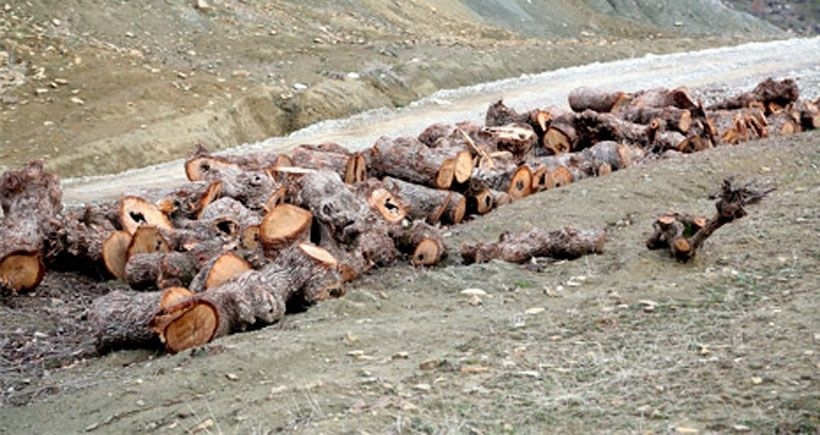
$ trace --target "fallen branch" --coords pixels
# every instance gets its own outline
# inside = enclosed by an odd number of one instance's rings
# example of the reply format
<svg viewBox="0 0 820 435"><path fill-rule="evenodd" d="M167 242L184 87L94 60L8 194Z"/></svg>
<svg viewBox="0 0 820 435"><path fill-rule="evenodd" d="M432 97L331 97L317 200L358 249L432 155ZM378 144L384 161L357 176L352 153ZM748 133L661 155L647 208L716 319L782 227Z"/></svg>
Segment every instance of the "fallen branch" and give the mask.
<svg viewBox="0 0 820 435"><path fill-rule="evenodd" d="M730 177L724 180L716 205L717 213L710 219L677 213L667 213L657 218L653 225L655 232L646 242L647 248L652 250L668 248L673 257L682 262L687 262L694 258L704 241L720 227L746 215L745 205L756 203L775 189L759 190L751 189L749 183L739 187L733 185L734 180Z"/></svg>

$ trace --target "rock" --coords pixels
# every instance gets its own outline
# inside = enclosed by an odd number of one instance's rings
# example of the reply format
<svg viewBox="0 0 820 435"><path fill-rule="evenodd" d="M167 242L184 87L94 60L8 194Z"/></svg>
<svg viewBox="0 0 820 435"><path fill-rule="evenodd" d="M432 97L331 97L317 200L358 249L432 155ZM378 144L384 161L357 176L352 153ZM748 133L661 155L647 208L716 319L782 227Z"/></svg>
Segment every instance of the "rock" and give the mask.
<svg viewBox="0 0 820 435"><path fill-rule="evenodd" d="M78 105L84 105L85 103L86 102L82 99L78 97L71 97L70 99L70 103L71 102Z"/></svg>
<svg viewBox="0 0 820 435"><path fill-rule="evenodd" d="M469 289L461 290L460 294L468 297L477 296L482 297L489 296L488 293L481 289L475 288L467 288Z"/></svg>
<svg viewBox="0 0 820 435"><path fill-rule="evenodd" d="M444 363L439 359L435 358L433 359L427 360L420 363L419 368L422 370L431 370L439 367Z"/></svg>
<svg viewBox="0 0 820 435"><path fill-rule="evenodd" d="M347 78L354 80L359 79L361 75L355 72L350 72L347 74Z"/></svg>
<svg viewBox="0 0 820 435"><path fill-rule="evenodd" d="M237 375L233 373L228 373L225 375L227 379L232 381L236 381L239 379L238 375Z"/></svg>
<svg viewBox="0 0 820 435"><path fill-rule="evenodd" d="M204 12L208 12L212 10L214 8L205 0L195 0L194 7L199 10Z"/></svg>
<svg viewBox="0 0 820 435"><path fill-rule="evenodd" d="M535 315L541 313L545 311L545 308L541 307L534 307L526 310L525 313L529 315Z"/></svg>
<svg viewBox="0 0 820 435"><path fill-rule="evenodd" d="M308 89L308 87L306 84L300 83L296 83L292 85L292 87L294 90L301 91Z"/></svg>

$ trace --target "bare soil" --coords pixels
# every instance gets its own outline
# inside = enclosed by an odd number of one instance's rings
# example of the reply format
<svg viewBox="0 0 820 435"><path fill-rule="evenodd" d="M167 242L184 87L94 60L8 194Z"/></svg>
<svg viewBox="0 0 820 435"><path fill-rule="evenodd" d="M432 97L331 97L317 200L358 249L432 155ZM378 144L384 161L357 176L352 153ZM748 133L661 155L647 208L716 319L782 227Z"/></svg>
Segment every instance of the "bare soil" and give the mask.
<svg viewBox="0 0 820 435"><path fill-rule="evenodd" d="M453 254L446 266L428 270L399 267L379 271L358 282L347 296L290 316L276 326L224 338L202 348L169 357L160 351L121 351L90 359L81 309L101 290L81 277L52 273L36 294L3 299L0 321L3 325L26 325L2 335L3 432L16 433L199 431L268 433L294 430L312 433L451 432L684 432L816 433L820 424L818 299L820 158L819 133L814 132L666 159L535 195L451 230L446 240L453 250L465 241L493 240L503 231L521 231L536 226L553 229L569 224L583 228L607 228L606 253L569 262L541 262L520 266L498 262L463 267ZM662 252L648 251L643 244L654 216L669 209L707 214L714 210L710 196L725 176L734 174L778 189L750 211L750 215L717 231L692 264L679 264ZM476 287L488 293L477 306L460 291ZM16 351L30 356L22 360L15 358Z"/></svg>
<svg viewBox="0 0 820 435"><path fill-rule="evenodd" d="M204 9L192 1L97 2L86 0L34 0L0 5L0 171L39 157L63 177L106 174L183 157L197 142L217 150L288 133L324 119L340 118L372 108L403 106L435 91L556 68L654 53L666 53L783 36L775 27L702 0L691 2L559 2L548 5L517 0L362 2L206 0Z"/></svg>

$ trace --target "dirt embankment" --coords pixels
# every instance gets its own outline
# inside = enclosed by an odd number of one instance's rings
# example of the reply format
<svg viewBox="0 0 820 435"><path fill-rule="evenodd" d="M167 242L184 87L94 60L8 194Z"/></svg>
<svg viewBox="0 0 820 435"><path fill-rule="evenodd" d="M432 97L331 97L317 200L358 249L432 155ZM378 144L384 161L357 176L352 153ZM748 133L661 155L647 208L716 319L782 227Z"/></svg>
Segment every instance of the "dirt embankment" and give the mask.
<svg viewBox="0 0 820 435"><path fill-rule="evenodd" d="M111 2L33 0L8 3L0 9L0 170L41 156L63 177L115 172L179 157L199 141L216 150L287 133L323 119L342 117L371 108L401 106L436 90L593 61L689 49L779 35L772 26L734 12L714 1L680 2L670 1L556 2L508 1L429 1L377 2L199 0L195 2Z"/></svg>
<svg viewBox="0 0 820 435"><path fill-rule="evenodd" d="M71 322L100 290L62 274L49 274L37 293L4 300L12 308L0 310L6 330L0 340L2 346L0 420L8 433L131 433L136 432L299 433L603 433L815 433L820 425L818 385L818 272L820 239L817 198L820 188L818 132L717 148L625 170L534 195L451 230L446 239L453 248L465 241L491 241L504 231L525 231L534 226L554 228L569 224L582 228L607 228L605 254L569 261L521 266L498 262L465 266L452 257L449 266L430 269L388 268L357 282L346 297L326 302L262 330L224 337L204 347L170 356L149 351L117 351L100 358L83 359L83 322ZM730 173L778 188L759 204L749 207L749 215L717 231L692 264L678 264L664 252L648 251L643 244L655 216L669 209L709 215L715 211L709 196ZM469 287L487 293L476 300L461 292ZM22 354L30 356L19 366L7 363Z"/></svg>

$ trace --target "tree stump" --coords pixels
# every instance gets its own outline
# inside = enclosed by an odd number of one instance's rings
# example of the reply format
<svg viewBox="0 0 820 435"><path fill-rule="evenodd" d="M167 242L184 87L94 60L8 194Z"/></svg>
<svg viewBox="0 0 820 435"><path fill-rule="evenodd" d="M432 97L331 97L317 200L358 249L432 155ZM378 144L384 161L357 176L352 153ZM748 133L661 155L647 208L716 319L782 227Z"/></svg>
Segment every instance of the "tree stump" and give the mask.
<svg viewBox="0 0 820 435"><path fill-rule="evenodd" d="M62 193L57 176L44 170L42 161L33 161L20 170L5 172L0 178L0 202L4 215L0 229L0 289L7 289L14 293L26 291L36 288L45 274L44 256L44 248L50 235L57 233L60 227L58 215L62 209Z"/></svg>

